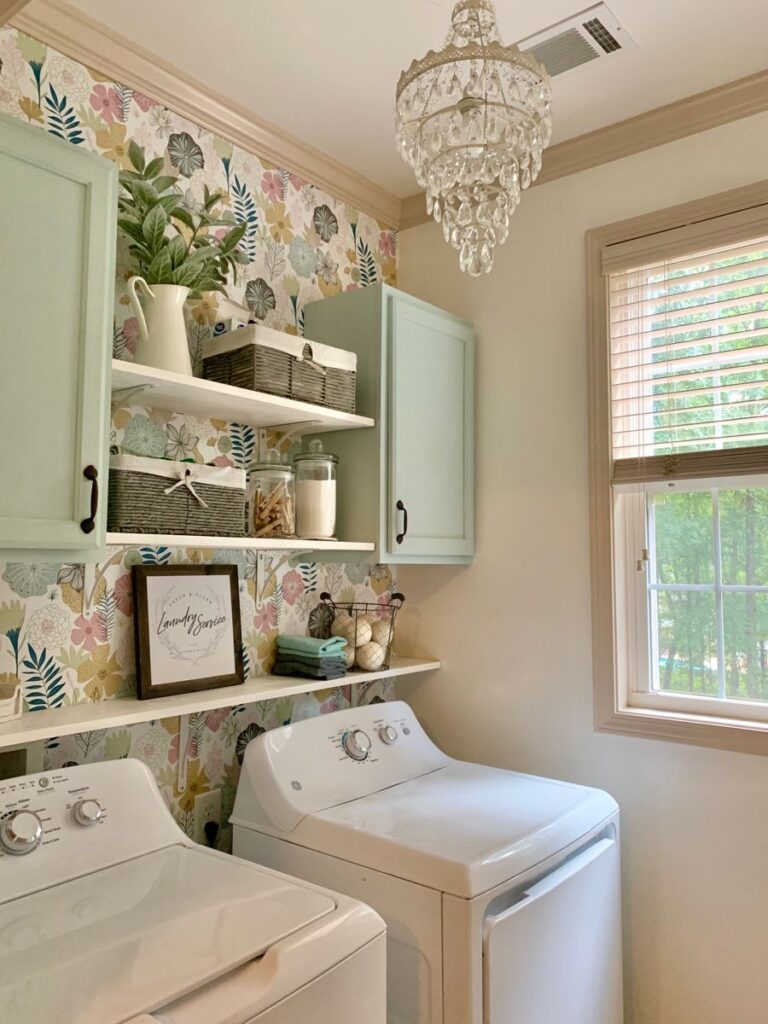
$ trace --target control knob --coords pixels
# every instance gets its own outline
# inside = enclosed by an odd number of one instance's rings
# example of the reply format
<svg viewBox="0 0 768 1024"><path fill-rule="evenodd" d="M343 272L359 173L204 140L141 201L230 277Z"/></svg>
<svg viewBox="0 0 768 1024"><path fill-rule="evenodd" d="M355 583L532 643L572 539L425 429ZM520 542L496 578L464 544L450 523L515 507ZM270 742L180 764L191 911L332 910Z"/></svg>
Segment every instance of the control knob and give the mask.
<svg viewBox="0 0 768 1024"><path fill-rule="evenodd" d="M356 729L345 733L342 739L342 747L349 757L357 761L364 761L369 755L371 748L371 741L369 736L361 729Z"/></svg>
<svg viewBox="0 0 768 1024"><path fill-rule="evenodd" d="M73 814L76 823L84 827L89 827L95 825L103 818L104 812L100 804L94 799L81 799L74 805Z"/></svg>
<svg viewBox="0 0 768 1024"><path fill-rule="evenodd" d="M379 730L379 739L386 745L390 745L394 744L398 737L397 732L393 726L389 725L384 725Z"/></svg>
<svg viewBox="0 0 768 1024"><path fill-rule="evenodd" d="M38 847L42 839L43 831L41 819L37 814L29 810L19 810L12 813L0 821L0 847L4 852L14 855L26 855Z"/></svg>

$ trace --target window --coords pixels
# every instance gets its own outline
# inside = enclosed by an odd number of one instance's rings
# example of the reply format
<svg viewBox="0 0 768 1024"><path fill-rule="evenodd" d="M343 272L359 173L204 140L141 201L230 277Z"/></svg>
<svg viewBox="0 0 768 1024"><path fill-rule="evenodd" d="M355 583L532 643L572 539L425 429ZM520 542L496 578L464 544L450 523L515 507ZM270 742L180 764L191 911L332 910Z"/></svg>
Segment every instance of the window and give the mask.
<svg viewBox="0 0 768 1024"><path fill-rule="evenodd" d="M589 235L593 603L597 722L599 727L768 752L768 205L738 208L738 192L649 218L664 229L644 232L642 220L594 232ZM716 217L691 217L725 200L726 211Z"/></svg>

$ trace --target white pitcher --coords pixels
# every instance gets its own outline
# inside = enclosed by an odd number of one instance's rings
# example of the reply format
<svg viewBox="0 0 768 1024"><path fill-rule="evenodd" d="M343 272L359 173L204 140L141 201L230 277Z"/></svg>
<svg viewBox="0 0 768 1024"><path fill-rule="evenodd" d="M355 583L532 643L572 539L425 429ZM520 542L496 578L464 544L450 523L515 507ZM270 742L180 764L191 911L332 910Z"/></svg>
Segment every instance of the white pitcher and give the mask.
<svg viewBox="0 0 768 1024"><path fill-rule="evenodd" d="M144 279L138 276L132 276L127 283L128 294L139 325L139 336L134 359L138 363L184 375L193 375L183 311L190 289L184 286L164 284L157 284L150 287ZM137 286L144 294L144 307L137 296Z"/></svg>

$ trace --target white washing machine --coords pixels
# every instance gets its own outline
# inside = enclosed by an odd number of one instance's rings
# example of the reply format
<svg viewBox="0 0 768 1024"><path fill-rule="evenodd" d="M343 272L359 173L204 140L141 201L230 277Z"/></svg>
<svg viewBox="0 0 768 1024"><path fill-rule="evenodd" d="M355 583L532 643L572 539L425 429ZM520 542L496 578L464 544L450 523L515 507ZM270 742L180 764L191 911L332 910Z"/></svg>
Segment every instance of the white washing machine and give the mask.
<svg viewBox="0 0 768 1024"><path fill-rule="evenodd" d="M360 1024L360 1006L365 1006L365 1020L383 1024L385 1017L385 926L373 911L352 900L194 844L176 827L147 768L137 761L122 760L53 771L0 782L0 1019L11 1024L264 1024Z"/></svg>
<svg viewBox="0 0 768 1024"><path fill-rule="evenodd" d="M430 742L410 708L400 701L341 711L265 733L248 745L233 815L235 854L359 898L379 911L388 927L388 1019L391 1024L620 1024L622 1018L620 887L618 808L613 798L601 791L453 760Z"/></svg>

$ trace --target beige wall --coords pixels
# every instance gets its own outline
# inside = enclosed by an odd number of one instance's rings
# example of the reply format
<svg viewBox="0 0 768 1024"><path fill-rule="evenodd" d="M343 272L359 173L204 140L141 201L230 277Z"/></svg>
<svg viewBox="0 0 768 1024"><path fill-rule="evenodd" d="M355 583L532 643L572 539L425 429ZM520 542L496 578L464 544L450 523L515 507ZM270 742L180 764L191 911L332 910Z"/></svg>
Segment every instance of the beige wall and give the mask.
<svg viewBox="0 0 768 1024"><path fill-rule="evenodd" d="M412 650L444 658L445 668L428 681L400 690L417 707L435 738L454 755L607 788L620 802L623 815L627 1021L631 1024L764 1024L768 1019L768 759L593 732L588 569L587 418L585 368L584 232L588 229L768 177L768 115L762 115L531 190L513 219L510 236L490 277L475 281L460 274L456 256L432 224L402 234L400 284L407 291L475 321L478 335L477 436L478 557L470 568L405 568L398 576L408 601Z"/></svg>

